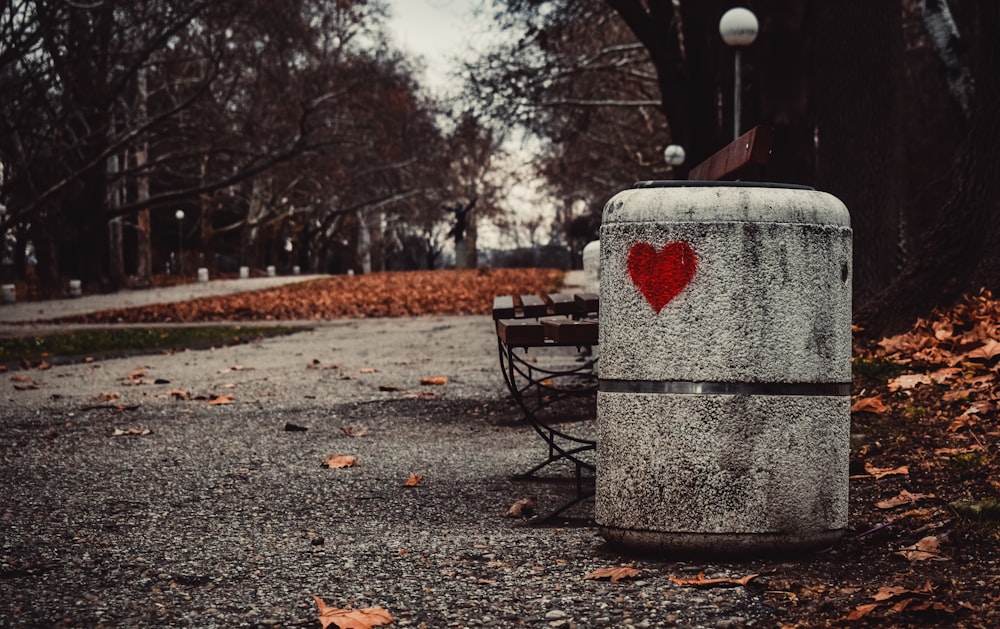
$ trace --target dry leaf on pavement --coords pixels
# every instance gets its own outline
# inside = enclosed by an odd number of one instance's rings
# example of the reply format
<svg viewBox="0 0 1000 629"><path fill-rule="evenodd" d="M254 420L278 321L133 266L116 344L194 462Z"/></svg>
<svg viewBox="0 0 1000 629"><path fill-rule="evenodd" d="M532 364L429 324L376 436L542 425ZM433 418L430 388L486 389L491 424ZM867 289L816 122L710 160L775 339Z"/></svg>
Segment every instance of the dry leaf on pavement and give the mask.
<svg viewBox="0 0 1000 629"><path fill-rule="evenodd" d="M221 405L232 404L234 401L234 395L230 394L215 396L212 400L207 403L210 405Z"/></svg>
<svg viewBox="0 0 1000 629"><path fill-rule="evenodd" d="M585 579L609 579L613 582L628 578L633 578L641 573L641 569L636 569L632 564L611 568L603 568L592 571L583 577Z"/></svg>
<svg viewBox="0 0 1000 629"><path fill-rule="evenodd" d="M358 438L363 436L368 433L369 429L367 426L360 426L356 429L349 425L341 426L341 430L346 436Z"/></svg>
<svg viewBox="0 0 1000 629"><path fill-rule="evenodd" d="M411 472L407 480L404 484L405 487L414 487L422 483L425 478L421 475Z"/></svg>
<svg viewBox="0 0 1000 629"><path fill-rule="evenodd" d="M355 610L335 608L327 605L319 596L312 595L319 608L319 614L317 618L321 623L323 629L327 629L331 624L341 629L369 629L393 623L393 617L387 610L381 607L373 607Z"/></svg>
<svg viewBox="0 0 1000 629"><path fill-rule="evenodd" d="M533 499L529 497L525 497L516 501L508 510L503 517L515 518L522 517L529 517L533 515L535 504Z"/></svg>
<svg viewBox="0 0 1000 629"><path fill-rule="evenodd" d="M112 436L143 436L148 435L153 433L150 429L145 429L133 428L123 429L115 428Z"/></svg>
<svg viewBox="0 0 1000 629"><path fill-rule="evenodd" d="M683 586L705 587L720 586L745 586L752 580L759 576L759 572L739 578L730 578L726 577L707 579L702 571L696 579L692 579L676 578L670 575L669 579L676 584Z"/></svg>
<svg viewBox="0 0 1000 629"><path fill-rule="evenodd" d="M327 467L332 469L354 467L358 465L358 461L356 457L352 455L334 455L327 458L323 461L322 466Z"/></svg>
<svg viewBox="0 0 1000 629"><path fill-rule="evenodd" d="M426 377L421 379L420 384L423 385L430 385L439 386L447 384L448 380L448 376L442 376L438 377Z"/></svg>

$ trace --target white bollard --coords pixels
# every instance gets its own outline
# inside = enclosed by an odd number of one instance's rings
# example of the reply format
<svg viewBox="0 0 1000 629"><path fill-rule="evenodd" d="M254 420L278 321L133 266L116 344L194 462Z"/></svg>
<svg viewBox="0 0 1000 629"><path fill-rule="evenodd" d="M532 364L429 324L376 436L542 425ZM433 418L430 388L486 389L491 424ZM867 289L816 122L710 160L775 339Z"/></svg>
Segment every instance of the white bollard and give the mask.
<svg viewBox="0 0 1000 629"><path fill-rule="evenodd" d="M0 295L2 295L2 302L5 304L15 304L16 300L15 285L11 284L0 285Z"/></svg>
<svg viewBox="0 0 1000 629"><path fill-rule="evenodd" d="M296 276L300 275L301 273L301 269L299 265L294 265L292 268L292 274Z"/></svg>
<svg viewBox="0 0 1000 629"><path fill-rule="evenodd" d="M204 267L200 267L197 271L197 279L199 283L207 283L209 280L209 273L208 269Z"/></svg>
<svg viewBox="0 0 1000 629"><path fill-rule="evenodd" d="M81 280L75 279L71 279L69 282L69 293L70 297L80 297L82 294Z"/></svg>
<svg viewBox="0 0 1000 629"><path fill-rule="evenodd" d="M272 264L271 266L267 266L266 269L267 277L271 278L275 277L276 273L276 269Z"/></svg>
<svg viewBox="0 0 1000 629"><path fill-rule="evenodd" d="M825 546L842 535L847 525L851 362L851 231L848 211L836 197L807 188L701 182L648 182L618 194L605 205L601 235L600 384L598 398L598 447L595 515L602 534L613 545L656 552L755 553Z"/></svg>
<svg viewBox="0 0 1000 629"><path fill-rule="evenodd" d="M583 267L585 279L585 291L589 293L599 294L600 290L601 261L600 258L600 241L596 240L589 243L584 247L582 255L583 259Z"/></svg>
<svg viewBox="0 0 1000 629"><path fill-rule="evenodd" d="M241 266L239 269L239 278L242 279L248 279L249 277L249 267L245 266Z"/></svg>

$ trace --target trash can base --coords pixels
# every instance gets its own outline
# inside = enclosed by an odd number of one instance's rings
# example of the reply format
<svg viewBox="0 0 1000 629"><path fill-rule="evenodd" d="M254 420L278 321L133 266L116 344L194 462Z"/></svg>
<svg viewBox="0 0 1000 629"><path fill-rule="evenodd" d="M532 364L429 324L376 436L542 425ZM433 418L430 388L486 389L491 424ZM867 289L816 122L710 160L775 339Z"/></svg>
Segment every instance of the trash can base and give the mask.
<svg viewBox="0 0 1000 629"><path fill-rule="evenodd" d="M701 555L733 557L759 556L765 554L786 554L790 552L817 550L834 544L845 534L846 528L802 533L703 533L647 531L600 526L599 532L611 546L624 551L637 551L662 555Z"/></svg>

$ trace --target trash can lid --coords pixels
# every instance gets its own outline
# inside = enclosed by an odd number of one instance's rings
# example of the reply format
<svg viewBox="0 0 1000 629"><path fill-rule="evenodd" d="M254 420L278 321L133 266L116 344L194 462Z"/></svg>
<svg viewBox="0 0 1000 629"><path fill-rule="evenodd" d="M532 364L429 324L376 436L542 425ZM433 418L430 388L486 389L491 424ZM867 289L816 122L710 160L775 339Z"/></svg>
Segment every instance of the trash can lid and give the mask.
<svg viewBox="0 0 1000 629"><path fill-rule="evenodd" d="M850 215L845 205L832 195L802 185L750 182L679 181L641 181L611 198L604 207L603 223L688 222L706 223L739 222L789 223L850 227Z"/></svg>

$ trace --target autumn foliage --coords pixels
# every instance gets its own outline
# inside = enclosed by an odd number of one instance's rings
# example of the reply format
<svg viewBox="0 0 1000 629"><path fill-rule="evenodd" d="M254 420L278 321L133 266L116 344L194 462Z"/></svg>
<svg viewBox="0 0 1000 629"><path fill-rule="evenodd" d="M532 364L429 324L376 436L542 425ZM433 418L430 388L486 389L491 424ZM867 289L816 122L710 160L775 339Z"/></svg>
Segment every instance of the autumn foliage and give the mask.
<svg viewBox="0 0 1000 629"><path fill-rule="evenodd" d="M555 291L562 277L562 271L551 269L479 269L373 273L366 275L338 276L259 291L198 299L187 302L164 304L106 311L61 319L66 322L87 323L118 323L290 320L315 320L349 318L484 314L489 313L494 296L502 294L540 294Z"/></svg>

